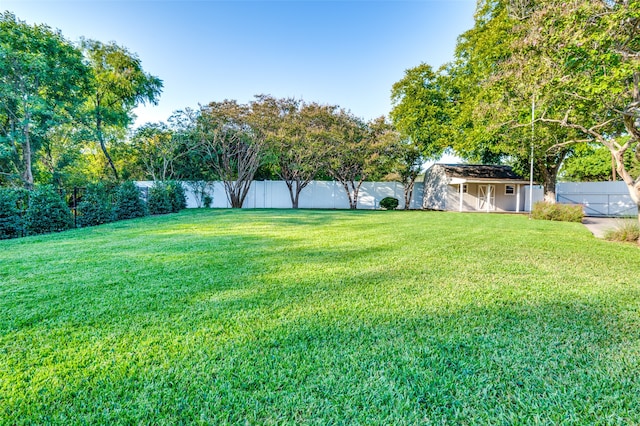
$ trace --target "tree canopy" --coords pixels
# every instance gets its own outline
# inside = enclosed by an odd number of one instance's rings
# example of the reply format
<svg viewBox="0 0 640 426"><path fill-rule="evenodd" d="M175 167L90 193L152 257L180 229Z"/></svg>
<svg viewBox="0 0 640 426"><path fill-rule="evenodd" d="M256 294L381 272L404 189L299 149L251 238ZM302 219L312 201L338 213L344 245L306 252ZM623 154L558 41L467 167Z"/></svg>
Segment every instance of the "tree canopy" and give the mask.
<svg viewBox="0 0 640 426"><path fill-rule="evenodd" d="M140 103L148 103L156 104L161 93L163 85L162 80L143 71L140 59L125 48L112 42L105 44L98 41L85 39L81 41L81 47L87 59L92 71L92 82L90 94L86 99L84 114L82 120L88 133L88 139L97 141L106 159L115 179L119 179L118 171L108 151L105 130L111 127L122 128L128 127L133 121L133 109Z"/></svg>
<svg viewBox="0 0 640 426"><path fill-rule="evenodd" d="M71 121L85 97L89 81L88 69L84 63L81 53L58 32L54 31L44 24L31 26L19 20L8 11L0 15L0 170L5 181L11 182L19 179L26 188L34 187L33 165L37 151L50 133L51 129Z"/></svg>

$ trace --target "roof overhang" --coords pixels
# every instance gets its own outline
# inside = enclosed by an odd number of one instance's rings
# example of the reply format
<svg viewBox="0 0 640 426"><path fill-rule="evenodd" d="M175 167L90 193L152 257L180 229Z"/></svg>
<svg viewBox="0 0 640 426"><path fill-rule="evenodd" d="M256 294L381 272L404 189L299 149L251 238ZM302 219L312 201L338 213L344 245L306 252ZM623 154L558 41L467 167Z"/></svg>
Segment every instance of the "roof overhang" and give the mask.
<svg viewBox="0 0 640 426"><path fill-rule="evenodd" d="M478 178L470 178L450 177L448 183L456 185L463 184L475 183L490 184L511 184L518 185L516 184L525 185L529 185L531 182L527 180L507 179L496 179L484 178L486 179ZM534 186L536 183L534 181Z"/></svg>

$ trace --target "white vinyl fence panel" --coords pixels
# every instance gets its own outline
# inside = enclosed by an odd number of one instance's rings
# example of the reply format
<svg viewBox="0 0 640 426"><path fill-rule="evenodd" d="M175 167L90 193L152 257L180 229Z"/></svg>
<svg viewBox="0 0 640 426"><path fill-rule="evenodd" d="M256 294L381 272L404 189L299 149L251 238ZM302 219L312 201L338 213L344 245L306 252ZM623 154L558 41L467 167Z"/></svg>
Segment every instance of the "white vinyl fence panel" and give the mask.
<svg viewBox="0 0 640 426"><path fill-rule="evenodd" d="M626 185L622 182L587 182L583 183L558 183L556 190L557 202L583 205L586 216L596 216L619 217L637 215L637 207L630 197ZM300 194L299 207L309 209L349 209L347 194L341 184L334 181L312 181ZM285 181L253 181L242 208L291 208L291 201ZM380 200L388 196L396 198L400 201L399 209L404 207L403 185L397 182L364 182L361 187L358 200L358 209L379 209ZM206 191L213 199L212 208L229 208L230 205L222 182L208 182ZM193 186L186 182L183 185L186 191L188 208L202 207L201 198L194 194ZM424 190L423 182L416 182L410 208L421 209ZM535 185L533 189L533 203L543 199L543 191L541 186ZM529 187L525 185L523 193L525 204L525 211L530 211L529 200ZM136 184L142 188L150 188L154 183L150 181L141 181Z"/></svg>
<svg viewBox="0 0 640 426"><path fill-rule="evenodd" d="M299 208L316 209L349 209L348 197L342 185L334 181L312 181L300 193ZM284 181L253 181L242 208L275 208L282 209L291 208L291 201L288 189ZM402 183L394 182L364 182L360 188L358 200L358 209L380 209L379 202L387 196L397 198L400 202L399 208L404 208L404 195ZM230 204L222 182L209 182L206 191L213 199L212 208L229 208ZM188 208L194 208L203 206L194 192L193 186L186 182L184 184ZM412 199L409 208L421 208L423 190L422 183L416 183ZM153 185L153 181L140 181L136 184L142 188L148 188Z"/></svg>
<svg viewBox="0 0 640 426"><path fill-rule="evenodd" d="M570 204L583 204L586 216L592 216L617 217L632 216L637 215L637 207L629 195L628 189L624 182L582 182L578 183L558 183L556 189L556 197L558 202Z"/></svg>
<svg viewBox="0 0 640 426"><path fill-rule="evenodd" d="M531 206L530 201L534 205L538 202L544 200L544 191L542 185L535 185L531 187L527 185L523 187L524 204L524 211L531 212Z"/></svg>

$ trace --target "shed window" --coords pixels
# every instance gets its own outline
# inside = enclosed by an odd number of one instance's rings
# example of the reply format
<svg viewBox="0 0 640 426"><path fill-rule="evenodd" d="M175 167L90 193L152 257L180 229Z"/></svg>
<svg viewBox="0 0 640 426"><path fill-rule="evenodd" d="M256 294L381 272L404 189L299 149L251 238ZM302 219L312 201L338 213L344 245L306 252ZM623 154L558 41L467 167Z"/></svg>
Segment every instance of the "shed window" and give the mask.
<svg viewBox="0 0 640 426"><path fill-rule="evenodd" d="M467 184L463 184L463 193L468 193L468 186Z"/></svg>
<svg viewBox="0 0 640 426"><path fill-rule="evenodd" d="M514 195L515 193L515 186L513 185L505 185L505 195Z"/></svg>

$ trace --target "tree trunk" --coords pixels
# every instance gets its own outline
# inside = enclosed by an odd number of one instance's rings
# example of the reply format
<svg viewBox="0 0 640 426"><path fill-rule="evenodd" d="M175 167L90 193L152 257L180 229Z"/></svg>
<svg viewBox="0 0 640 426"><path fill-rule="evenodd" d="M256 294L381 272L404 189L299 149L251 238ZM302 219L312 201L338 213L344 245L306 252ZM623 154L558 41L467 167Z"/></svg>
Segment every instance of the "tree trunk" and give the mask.
<svg viewBox="0 0 640 426"><path fill-rule="evenodd" d="M629 182L625 179L624 179L627 186L631 198L636 204L638 211L638 225L640 228L640 177L637 182L631 181ZM640 245L640 237L638 240L638 245Z"/></svg>
<svg viewBox="0 0 640 426"><path fill-rule="evenodd" d="M637 203L638 215L638 225L640 229L640 203ZM638 244L640 247L640 237L638 240Z"/></svg>
<svg viewBox="0 0 640 426"><path fill-rule="evenodd" d="M405 203L404 208L405 210L409 210L415 182L415 179L412 179L404 185L404 197Z"/></svg>
<svg viewBox="0 0 640 426"><path fill-rule="evenodd" d="M25 128L24 137L23 151L24 171L22 176L25 186L25 188L31 190L34 186L34 180L32 170L32 153L30 140L28 130Z"/></svg>
<svg viewBox="0 0 640 426"><path fill-rule="evenodd" d="M231 205L232 208L242 208L242 204L241 197L240 195L237 187L234 187L233 183L229 183L229 193Z"/></svg>
<svg viewBox="0 0 640 426"><path fill-rule="evenodd" d="M640 177L635 181L626 169L624 163L624 155L629 146L629 141L621 149L617 149L617 151L613 145L604 144L610 151L616 163L616 169L619 175L626 184L631 199L635 202L638 209L638 224L640 227ZM638 243L640 246L640 237Z"/></svg>
<svg viewBox="0 0 640 426"><path fill-rule="evenodd" d="M34 181L32 169L32 151L29 128L30 118L30 114L27 110L25 118L25 123L22 129L24 139L22 153L24 168L24 170L22 174L22 178L26 189L32 190L34 186Z"/></svg>
<svg viewBox="0 0 640 426"><path fill-rule="evenodd" d="M292 180L286 180L285 178L285 182L287 186L289 193L292 206L293 209L298 209L299 195L301 191L301 190L299 182ZM295 185L295 190L294 188Z"/></svg>
<svg viewBox="0 0 640 426"><path fill-rule="evenodd" d="M557 161L542 161L538 163L538 168L542 176L543 181L542 184L544 192L544 202L555 204L556 202L556 190L557 176L561 161L559 162ZM554 165L548 166L549 162L550 162Z"/></svg>
<svg viewBox="0 0 640 426"><path fill-rule="evenodd" d="M224 181L224 184L227 195L232 208L242 208L244 201L249 190L251 185L252 181L243 181L237 180L235 181Z"/></svg>
<svg viewBox="0 0 640 426"><path fill-rule="evenodd" d="M115 180L119 182L119 176L116 168L109 154L105 143L103 134L102 129L102 125L100 116L98 115L96 122L96 131L100 147L107 160L110 167L114 175Z"/></svg>
<svg viewBox="0 0 640 426"><path fill-rule="evenodd" d="M556 192L555 190L556 184L555 180L551 181L546 180L543 182L544 194L544 201L548 203L555 204L556 202Z"/></svg>
<svg viewBox="0 0 640 426"><path fill-rule="evenodd" d="M346 184L345 187L349 199L350 209L355 211L357 208L358 198L359 194L359 190L363 181L359 181L356 185L356 183L352 181ZM351 190L349 190L349 185L351 186Z"/></svg>
<svg viewBox="0 0 640 426"><path fill-rule="evenodd" d="M351 183L351 190L348 190L348 194L350 209L352 210L356 210L357 208L358 192L355 187L354 183Z"/></svg>
<svg viewBox="0 0 640 426"><path fill-rule="evenodd" d="M251 185L252 180L250 181L245 181L241 182L240 187L240 192L238 202L238 208L242 208L245 199L247 195Z"/></svg>

